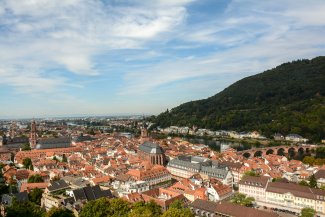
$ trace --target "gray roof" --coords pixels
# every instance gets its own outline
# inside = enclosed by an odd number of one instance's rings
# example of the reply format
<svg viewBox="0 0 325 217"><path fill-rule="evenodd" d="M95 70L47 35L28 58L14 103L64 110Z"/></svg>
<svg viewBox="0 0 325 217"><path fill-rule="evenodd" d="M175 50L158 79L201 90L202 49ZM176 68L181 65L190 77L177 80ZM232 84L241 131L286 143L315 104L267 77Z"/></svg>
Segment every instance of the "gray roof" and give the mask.
<svg viewBox="0 0 325 217"><path fill-rule="evenodd" d="M213 213L217 212L216 211L216 208L217 204L215 202L209 201L198 199L195 200L195 201L188 205L190 206L190 207L206 211Z"/></svg>
<svg viewBox="0 0 325 217"><path fill-rule="evenodd" d="M251 217L275 217L280 216L276 213L272 212L268 212L247 207L238 205L239 204L234 204L227 202L219 202L219 203L197 199L195 201L188 205L192 208L201 210L206 211L211 213L215 213L215 215L225 216L242 217L240 216Z"/></svg>
<svg viewBox="0 0 325 217"><path fill-rule="evenodd" d="M43 144L50 144L65 143L71 143L71 138L69 137L60 137L58 138L54 138L40 139L38 142L38 143Z"/></svg>
<svg viewBox="0 0 325 217"><path fill-rule="evenodd" d="M69 137L61 137L57 138L53 138L41 139L39 140L37 146L36 144L36 149L46 149L59 148L63 148L70 147L71 145L71 138Z"/></svg>
<svg viewBox="0 0 325 217"><path fill-rule="evenodd" d="M11 206L13 198L14 196L18 202L24 202L29 201L28 193L25 191L26 192L21 192L14 194L3 194L1 200L2 204L4 204L8 206Z"/></svg>
<svg viewBox="0 0 325 217"><path fill-rule="evenodd" d="M72 140L73 141L77 143L78 142L92 141L96 139L94 138L90 137L92 136L85 135L87 136L81 135L79 136L73 137Z"/></svg>
<svg viewBox="0 0 325 217"><path fill-rule="evenodd" d="M160 145L149 141L147 141L145 142L139 146L139 150L140 150L146 153L153 154L163 154L164 152L164 150L159 146Z"/></svg>
<svg viewBox="0 0 325 217"><path fill-rule="evenodd" d="M73 189L73 194L76 201L85 200L89 201L98 199L104 197L112 198L113 197L111 191L109 190L101 190L99 186L97 185L95 186L89 186L82 188L74 190Z"/></svg>
<svg viewBox="0 0 325 217"><path fill-rule="evenodd" d="M46 188L50 191L49 192L59 191L58 190L66 189L70 187L69 184L67 184L64 180L60 179L62 180L55 181L51 181L50 185Z"/></svg>
<svg viewBox="0 0 325 217"><path fill-rule="evenodd" d="M222 178L222 179L226 178L227 174L228 174L228 170L225 168L220 168L208 166L202 166L201 170L202 172L207 174L212 177L218 178Z"/></svg>
<svg viewBox="0 0 325 217"><path fill-rule="evenodd" d="M244 176L239 182L239 184L252 186L257 187L265 188L267 185L269 181L269 178L264 176L257 177L253 176Z"/></svg>
<svg viewBox="0 0 325 217"><path fill-rule="evenodd" d="M204 166L211 166L212 161L208 159L203 157L195 156L181 155L183 156L178 156L178 157L171 160L168 164L168 166L179 167L185 167L196 170L201 170L201 167Z"/></svg>
<svg viewBox="0 0 325 217"><path fill-rule="evenodd" d="M210 176L218 178L225 178L229 172L227 167L221 166L215 161L211 161L210 159L202 157L196 156L190 156L182 155L184 156L179 156L169 161L168 166L182 169L195 171L200 172L202 172L209 175Z"/></svg>
<svg viewBox="0 0 325 217"><path fill-rule="evenodd" d="M170 160L168 164L168 166L175 167L185 167L191 169L198 170L198 172L201 168L201 164L199 163L191 163L190 158L189 160L186 158L175 158L171 160Z"/></svg>
<svg viewBox="0 0 325 217"><path fill-rule="evenodd" d="M66 176L62 178L64 180L70 184L71 185L73 185L78 186L82 188L83 187L85 187L91 183L87 180L85 180L81 177L77 176Z"/></svg>

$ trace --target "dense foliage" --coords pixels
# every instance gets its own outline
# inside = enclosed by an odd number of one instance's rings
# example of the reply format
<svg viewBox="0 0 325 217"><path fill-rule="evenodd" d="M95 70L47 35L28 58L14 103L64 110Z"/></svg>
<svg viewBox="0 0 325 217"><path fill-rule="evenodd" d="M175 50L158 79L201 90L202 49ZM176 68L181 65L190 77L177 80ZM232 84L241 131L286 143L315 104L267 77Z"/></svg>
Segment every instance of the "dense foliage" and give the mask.
<svg viewBox="0 0 325 217"><path fill-rule="evenodd" d="M299 134L314 141L319 141L325 137L325 57L318 57L311 60L301 60L283 64L275 68L256 75L245 78L235 83L216 95L206 99L188 102L163 113L152 119L159 127L178 126L196 126L215 130L222 129L226 130L247 131L258 130L265 135L269 137L275 133L279 132L285 135L292 133Z"/></svg>
<svg viewBox="0 0 325 217"><path fill-rule="evenodd" d="M38 188L36 188L32 190L28 195L30 201L38 205L41 205L41 200L43 192L44 191Z"/></svg>
<svg viewBox="0 0 325 217"><path fill-rule="evenodd" d="M88 202L82 209L79 216L82 217L140 217L138 216L145 217L153 217L153 216L157 217L161 216L162 217L194 217L189 208L185 208L183 202L177 200L172 203L169 208L166 212L162 212L162 208L158 204L153 201L147 202L139 202L132 204L120 198L116 199L112 199L102 198L100 199Z"/></svg>
<svg viewBox="0 0 325 217"><path fill-rule="evenodd" d="M27 181L29 183L40 183L44 182L43 178L38 174L37 174L30 176Z"/></svg>
<svg viewBox="0 0 325 217"><path fill-rule="evenodd" d="M31 150L30 144L29 143L25 143L27 144L24 144L23 148L22 146L22 151L27 151Z"/></svg>
<svg viewBox="0 0 325 217"><path fill-rule="evenodd" d="M88 202L82 209L79 216L82 217L104 217L108 216L115 217L127 217L128 214L130 210L130 206L129 203L121 199L114 199L110 200L106 198L102 198L100 199Z"/></svg>
<svg viewBox="0 0 325 217"><path fill-rule="evenodd" d="M26 169L28 169L33 170L33 166L32 162L30 158L24 158L22 163Z"/></svg>
<svg viewBox="0 0 325 217"><path fill-rule="evenodd" d="M314 217L316 213L316 211L314 209L310 208L303 208L301 211L301 215L299 216L304 217Z"/></svg>
<svg viewBox="0 0 325 217"><path fill-rule="evenodd" d="M316 165L324 165L325 163L325 147L317 147L316 151L315 152L315 157L313 156L305 156L302 161L305 164L307 164L311 166Z"/></svg>
<svg viewBox="0 0 325 217"><path fill-rule="evenodd" d="M45 215L45 211L41 209L41 207L37 205L32 202L27 202L21 203L17 202L14 200L12 205L11 206L6 208L6 212L7 212L6 216L9 217L18 217L22 216L27 217L42 217Z"/></svg>
<svg viewBox="0 0 325 217"><path fill-rule="evenodd" d="M244 194L240 193L236 193L230 201L233 203L238 204L244 206L252 206L254 201L256 200L252 197L248 197Z"/></svg>
<svg viewBox="0 0 325 217"><path fill-rule="evenodd" d="M181 200L177 200L172 203L167 211L163 213L162 217L194 217L194 215L189 208L185 208L183 202L179 201Z"/></svg>
<svg viewBox="0 0 325 217"><path fill-rule="evenodd" d="M75 217L75 216L72 211L69 210L64 208L59 208L53 207L47 212L46 217Z"/></svg>

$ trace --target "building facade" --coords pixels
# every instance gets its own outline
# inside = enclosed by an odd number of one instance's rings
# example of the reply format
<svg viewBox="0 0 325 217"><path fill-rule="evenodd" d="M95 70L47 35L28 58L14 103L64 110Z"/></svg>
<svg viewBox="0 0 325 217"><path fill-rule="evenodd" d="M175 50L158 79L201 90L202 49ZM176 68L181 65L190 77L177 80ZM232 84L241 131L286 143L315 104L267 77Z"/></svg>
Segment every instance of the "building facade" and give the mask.
<svg viewBox="0 0 325 217"><path fill-rule="evenodd" d="M232 186L233 182L233 178L230 172L227 167L221 167L218 163L211 160L207 158L196 156L187 156L183 155L173 159L168 163L167 168L175 179L187 179L191 177L196 174L200 174L203 179L207 179L214 178L220 181L224 184Z"/></svg>
<svg viewBox="0 0 325 217"><path fill-rule="evenodd" d="M151 162L152 164L165 165L166 161L166 157L164 153L164 150L157 144L149 141L145 141L144 143L139 146L138 152L138 156L143 160Z"/></svg>
<svg viewBox="0 0 325 217"><path fill-rule="evenodd" d="M296 213L300 213L301 209L308 207L314 209L318 215L325 216L325 190L322 190L314 188L310 188L306 186L303 186L293 183L270 182L266 189L266 195L265 202L271 207L282 209L286 209L291 211L295 211Z"/></svg>
<svg viewBox="0 0 325 217"><path fill-rule="evenodd" d="M240 181L239 182L239 193L241 193L245 194L250 197L254 197L256 201L265 201L266 189L267 186L269 182L269 178L267 177L260 177L246 176Z"/></svg>

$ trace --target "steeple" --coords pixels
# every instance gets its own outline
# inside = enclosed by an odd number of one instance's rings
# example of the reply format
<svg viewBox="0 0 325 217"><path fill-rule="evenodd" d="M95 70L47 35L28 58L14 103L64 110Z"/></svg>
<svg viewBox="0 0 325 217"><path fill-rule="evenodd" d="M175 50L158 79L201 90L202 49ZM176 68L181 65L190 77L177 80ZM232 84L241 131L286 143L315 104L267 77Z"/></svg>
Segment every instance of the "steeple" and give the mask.
<svg viewBox="0 0 325 217"><path fill-rule="evenodd" d="M16 135L16 130L17 126L15 122L12 122L10 126L10 128L9 135L12 140Z"/></svg>
<svg viewBox="0 0 325 217"><path fill-rule="evenodd" d="M144 117L143 116L141 131L141 140L142 142L147 141L148 141L148 133L147 128L146 126Z"/></svg>
<svg viewBox="0 0 325 217"><path fill-rule="evenodd" d="M37 142L37 134L36 123L34 119L31 124L30 140L30 145L33 150L36 146Z"/></svg>

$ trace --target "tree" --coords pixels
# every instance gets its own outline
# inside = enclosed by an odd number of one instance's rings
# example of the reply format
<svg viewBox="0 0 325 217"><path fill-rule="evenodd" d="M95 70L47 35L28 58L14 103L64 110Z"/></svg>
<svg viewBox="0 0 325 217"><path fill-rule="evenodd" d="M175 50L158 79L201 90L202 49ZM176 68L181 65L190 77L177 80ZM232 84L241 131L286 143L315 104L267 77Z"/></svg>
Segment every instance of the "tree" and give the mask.
<svg viewBox="0 0 325 217"><path fill-rule="evenodd" d="M162 214L162 211L161 206L160 206L155 202L153 200L148 202L144 205L152 212L153 216L158 216Z"/></svg>
<svg viewBox="0 0 325 217"><path fill-rule="evenodd" d="M127 217L130 211L129 203L128 202L124 200L119 198L110 200L106 198L99 198L101 199L94 200L87 203L82 209L79 216L82 217L100 217L104 216L117 217Z"/></svg>
<svg viewBox="0 0 325 217"><path fill-rule="evenodd" d="M41 208L41 207L31 202L27 202L21 203L18 202L14 199L11 206L6 208L6 213L7 211L6 217L43 217L45 213Z"/></svg>
<svg viewBox="0 0 325 217"><path fill-rule="evenodd" d="M314 174L310 176L309 179L309 186L312 188L317 188L317 181Z"/></svg>
<svg viewBox="0 0 325 217"><path fill-rule="evenodd" d="M12 184L13 185L9 185L8 192L9 190L9 193L13 194L18 193L18 191L17 186Z"/></svg>
<svg viewBox="0 0 325 217"><path fill-rule="evenodd" d="M303 208L301 211L301 215L299 216L304 217L314 217L316 213L316 211L314 209L310 208Z"/></svg>
<svg viewBox="0 0 325 217"><path fill-rule="evenodd" d="M9 193L9 186L5 185L7 184L1 183L0 184L0 195Z"/></svg>
<svg viewBox="0 0 325 217"><path fill-rule="evenodd" d="M65 208L59 208L53 207L47 212L46 217L75 217L75 216L72 211L69 210Z"/></svg>
<svg viewBox="0 0 325 217"><path fill-rule="evenodd" d="M28 195L30 201L38 205L41 205L41 200L43 192L44 191L38 188L36 188L32 190Z"/></svg>
<svg viewBox="0 0 325 217"><path fill-rule="evenodd" d="M315 163L313 164L318 165L323 165L325 163L325 159L317 158L316 160L315 158Z"/></svg>
<svg viewBox="0 0 325 217"><path fill-rule="evenodd" d="M38 174L37 174L30 176L27 181L29 183L40 183L44 182L43 178Z"/></svg>
<svg viewBox="0 0 325 217"><path fill-rule="evenodd" d="M110 213L112 217L121 217L125 216L126 217L130 211L130 204L126 201L120 198L115 198L117 199L111 199L110 202Z"/></svg>
<svg viewBox="0 0 325 217"><path fill-rule="evenodd" d="M26 158L24 159L23 160L23 164L26 169L28 169L33 170L33 166L32 162L30 158Z"/></svg>
<svg viewBox="0 0 325 217"><path fill-rule="evenodd" d="M298 184L302 186L309 186L309 184L304 180L303 180L298 183Z"/></svg>
<svg viewBox="0 0 325 217"><path fill-rule="evenodd" d="M194 217L194 214L192 214L191 210L187 208L184 207L184 203L180 200L175 200L170 204L169 209L161 216L164 217Z"/></svg>
<svg viewBox="0 0 325 217"><path fill-rule="evenodd" d="M65 154L63 154L62 157L62 162L68 162L67 158Z"/></svg>
<svg viewBox="0 0 325 217"><path fill-rule="evenodd" d="M170 204L169 208L173 208L180 209L184 208L184 205L182 201L180 200L176 200L174 201Z"/></svg>
<svg viewBox="0 0 325 217"><path fill-rule="evenodd" d="M316 158L325 158L325 147L318 147L316 150Z"/></svg>
<svg viewBox="0 0 325 217"><path fill-rule="evenodd" d="M244 174L244 178L246 176L255 176L255 177L259 176L255 171L251 170L250 171L246 171Z"/></svg>
<svg viewBox="0 0 325 217"><path fill-rule="evenodd" d="M81 211L79 216L82 217L97 217L108 216L110 212L110 207L109 209L110 204L109 200L106 198L102 198L95 200L91 201L84 205L84 206Z"/></svg>
<svg viewBox="0 0 325 217"><path fill-rule="evenodd" d="M302 162L305 164L312 165L310 166L314 165L315 161L315 158L311 156L306 156L304 157Z"/></svg>
<svg viewBox="0 0 325 217"><path fill-rule="evenodd" d="M145 217L150 217L154 216L150 209L148 207L144 206L140 207L137 207L132 209L132 210L128 215L128 217L140 217L138 216Z"/></svg>
<svg viewBox="0 0 325 217"><path fill-rule="evenodd" d="M274 178L273 177L272 182L277 182L281 180L283 178L280 177L276 177L278 178Z"/></svg>
<svg viewBox="0 0 325 217"><path fill-rule="evenodd" d="M60 177L59 176L55 176L50 180L55 181L59 181L60 179Z"/></svg>
<svg viewBox="0 0 325 217"><path fill-rule="evenodd" d="M187 208L181 209L173 208L169 208L166 212L163 213L162 217L194 217L194 214L190 211L191 210Z"/></svg>
<svg viewBox="0 0 325 217"><path fill-rule="evenodd" d="M256 200L252 197L248 197L244 194L240 193L236 193L231 200L232 203L238 204L244 206L252 206L254 201Z"/></svg>
<svg viewBox="0 0 325 217"><path fill-rule="evenodd" d="M24 144L24 146L22 147L22 151L26 151L31 150L30 144L28 143Z"/></svg>

